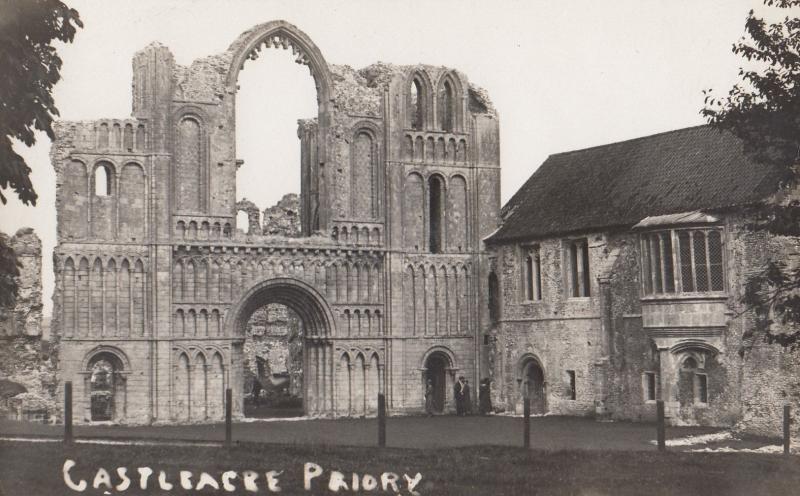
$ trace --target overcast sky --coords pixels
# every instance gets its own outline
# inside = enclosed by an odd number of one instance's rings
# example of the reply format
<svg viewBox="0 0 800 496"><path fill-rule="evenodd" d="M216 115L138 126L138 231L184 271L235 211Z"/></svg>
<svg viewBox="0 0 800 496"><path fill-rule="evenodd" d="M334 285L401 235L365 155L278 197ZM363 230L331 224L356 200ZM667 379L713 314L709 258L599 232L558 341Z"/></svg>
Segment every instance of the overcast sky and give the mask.
<svg viewBox="0 0 800 496"><path fill-rule="evenodd" d="M754 0L474 1L232 1L148 0L135 1L64 0L79 11L86 27L78 32L74 43L59 48L63 60L62 81L55 87L55 99L63 120L128 117L131 110L131 58L135 52L156 39L170 48L178 63L187 65L197 58L221 52L243 31L256 24L275 19L289 20L311 37L329 63L362 67L377 61L405 64L425 63L453 67L465 73L471 82L487 89L500 115L502 179L502 198L505 202L549 154L701 124L702 88L714 88L724 93L735 80L741 61L731 53L731 44L743 35L746 12L762 3ZM261 209L274 203L286 192L299 192L299 151L295 120L316 115L313 81L306 68L293 64L286 53L271 50L255 62L249 62L240 76L237 155L245 160L238 183L238 196L254 200ZM16 147L33 169L32 180L40 198L36 208L21 206L15 199L0 208L0 229L11 234L24 225L34 227L44 241L44 294L46 313L52 307L52 250L55 243L55 177L48 159L50 141L42 134L35 148Z"/></svg>

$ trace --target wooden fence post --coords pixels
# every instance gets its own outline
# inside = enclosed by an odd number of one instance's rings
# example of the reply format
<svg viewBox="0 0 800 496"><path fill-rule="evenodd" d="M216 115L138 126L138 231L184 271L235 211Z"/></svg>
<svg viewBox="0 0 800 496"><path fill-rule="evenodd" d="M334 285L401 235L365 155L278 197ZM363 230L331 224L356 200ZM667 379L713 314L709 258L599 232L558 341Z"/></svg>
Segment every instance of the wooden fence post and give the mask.
<svg viewBox="0 0 800 496"><path fill-rule="evenodd" d="M657 437L658 451L666 451L665 436L665 421L664 400L657 400Z"/></svg>
<svg viewBox="0 0 800 496"><path fill-rule="evenodd" d="M379 447L386 447L386 416L385 395L378 393L378 443Z"/></svg>
<svg viewBox="0 0 800 496"><path fill-rule="evenodd" d="M790 442L791 444L790 435L791 409L790 405L784 405L783 414L783 454L787 457L790 453Z"/></svg>
<svg viewBox="0 0 800 496"><path fill-rule="evenodd" d="M229 448L232 444L232 390L229 388L226 389L225 412L225 446Z"/></svg>
<svg viewBox="0 0 800 496"><path fill-rule="evenodd" d="M524 434L523 432L524 439L523 439L525 449L530 448L530 398L526 395L524 399Z"/></svg>
<svg viewBox="0 0 800 496"><path fill-rule="evenodd" d="M64 385L64 443L69 444L73 442L73 427L72 396L72 381L66 381Z"/></svg>

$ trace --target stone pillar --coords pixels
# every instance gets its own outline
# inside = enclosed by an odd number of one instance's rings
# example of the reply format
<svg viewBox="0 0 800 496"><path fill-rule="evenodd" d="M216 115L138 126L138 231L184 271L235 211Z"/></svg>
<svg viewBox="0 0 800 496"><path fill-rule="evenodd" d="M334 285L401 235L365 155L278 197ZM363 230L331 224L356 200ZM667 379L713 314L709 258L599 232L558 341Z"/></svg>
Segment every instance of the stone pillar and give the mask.
<svg viewBox="0 0 800 496"><path fill-rule="evenodd" d="M322 342L320 346L321 355L319 361L319 396L321 400L319 408L321 413L328 413L330 410L330 402L328 386L328 348L327 343Z"/></svg>
<svg viewBox="0 0 800 496"><path fill-rule="evenodd" d="M447 368L445 376L446 380L444 413L452 413L456 411L455 399L453 395L453 387L456 381L459 369L453 368Z"/></svg>
<svg viewBox="0 0 800 496"><path fill-rule="evenodd" d="M319 412L318 403L318 349L316 344L309 344L309 373L308 396L309 414L315 415Z"/></svg>
<svg viewBox="0 0 800 496"><path fill-rule="evenodd" d="M610 356L613 330L612 301L610 278L606 277L598 277L600 308L600 339L599 356L595 357L593 381L595 400L595 414L597 419L606 419L610 414L607 403L608 395L608 377L610 366Z"/></svg>
<svg viewBox="0 0 800 496"><path fill-rule="evenodd" d="M419 390L421 394L419 396L419 408L424 410L425 406L425 393L427 386L427 368L421 368L417 370L419 370L421 375L421 383L420 381L421 386Z"/></svg>
<svg viewBox="0 0 800 496"><path fill-rule="evenodd" d="M667 424L671 424L678 416L680 405L678 398L678 389L677 385L678 371L678 364L675 355L670 352L669 348L659 348L659 356L660 368L659 372L660 384L660 394L658 398L664 400L665 410L665 415Z"/></svg>

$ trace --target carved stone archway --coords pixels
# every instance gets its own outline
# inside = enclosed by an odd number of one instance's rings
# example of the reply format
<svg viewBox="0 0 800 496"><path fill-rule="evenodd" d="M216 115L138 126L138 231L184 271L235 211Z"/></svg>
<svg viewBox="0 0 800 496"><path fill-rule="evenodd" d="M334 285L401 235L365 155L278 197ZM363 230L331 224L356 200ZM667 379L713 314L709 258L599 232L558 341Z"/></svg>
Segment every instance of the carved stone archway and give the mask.
<svg viewBox="0 0 800 496"><path fill-rule="evenodd" d="M335 361L331 336L335 334L335 319L329 306L321 294L312 286L300 280L292 278L274 278L259 282L246 291L231 308L226 318L225 327L231 335L238 337L239 355L244 341L246 325L251 315L258 309L269 304L281 304L291 309L303 322L304 331L303 362L304 385L303 404L304 412L309 415L332 414L334 403L334 365ZM234 410L238 413L243 412L243 380L241 367L232 370L231 382L234 393Z"/></svg>

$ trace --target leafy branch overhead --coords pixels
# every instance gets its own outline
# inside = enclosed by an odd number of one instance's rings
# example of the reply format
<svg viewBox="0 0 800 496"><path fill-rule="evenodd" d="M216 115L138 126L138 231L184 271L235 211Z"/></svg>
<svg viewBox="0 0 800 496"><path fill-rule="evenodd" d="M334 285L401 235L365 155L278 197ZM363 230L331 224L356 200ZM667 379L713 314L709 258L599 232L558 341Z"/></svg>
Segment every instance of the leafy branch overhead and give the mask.
<svg viewBox="0 0 800 496"><path fill-rule="evenodd" d="M62 61L52 43L56 41L71 42L78 28L83 26L77 11L56 0L0 0L0 200L4 204L8 201L2 190L11 188L23 203L35 205L37 197L30 179L30 168L23 158L13 150L13 140L18 140L27 146L32 146L36 142L35 131L45 132L50 139L54 139L52 124L54 117L59 115L52 96L52 88L60 79Z"/></svg>
<svg viewBox="0 0 800 496"><path fill-rule="evenodd" d="M780 9L781 20L768 22L751 10L745 22L746 36L733 44L733 52L747 61L747 67L739 70L739 80L725 96L718 96L711 90L705 90L705 106L701 111L711 125L719 129L729 131L742 139L746 151L768 167L776 167L780 170L784 188L798 187L797 177L800 170L800 0L764 0L765 6ZM756 312L756 326L744 336L746 340L759 333L767 342L793 348L800 346L800 269L794 268L784 260L768 260L760 272L748 278L743 303ZM780 236L800 236L800 202L792 200L776 203L768 202L754 209L754 220L750 228Z"/></svg>

